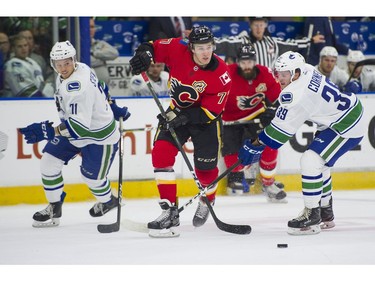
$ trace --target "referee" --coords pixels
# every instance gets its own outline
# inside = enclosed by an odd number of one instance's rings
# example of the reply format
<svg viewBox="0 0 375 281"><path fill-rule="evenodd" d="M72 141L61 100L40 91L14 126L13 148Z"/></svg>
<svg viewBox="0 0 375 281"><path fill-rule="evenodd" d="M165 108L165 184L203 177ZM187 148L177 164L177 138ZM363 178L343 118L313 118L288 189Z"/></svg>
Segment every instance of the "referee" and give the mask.
<svg viewBox="0 0 375 281"><path fill-rule="evenodd" d="M250 36L247 31L242 31L239 35L226 38L215 38L217 48L216 52L219 54L223 54L231 57L236 56L236 52L244 41L250 41L254 46L256 53L256 61L257 63L273 69L276 58L287 51L303 51L307 49L311 42L316 43L324 43L324 36L319 34L315 35L312 39L305 37L301 39L288 39L284 41L283 39L275 37L271 37L267 29L268 21L266 17L249 17Z"/></svg>

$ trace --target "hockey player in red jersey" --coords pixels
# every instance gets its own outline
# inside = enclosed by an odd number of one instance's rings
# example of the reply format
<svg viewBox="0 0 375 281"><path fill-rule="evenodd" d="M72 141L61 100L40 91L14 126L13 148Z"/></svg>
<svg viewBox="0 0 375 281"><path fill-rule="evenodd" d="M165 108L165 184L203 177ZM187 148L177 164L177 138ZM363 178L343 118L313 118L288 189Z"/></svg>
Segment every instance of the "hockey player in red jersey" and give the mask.
<svg viewBox="0 0 375 281"><path fill-rule="evenodd" d="M129 61L134 75L147 70L152 62L163 62L168 66L170 73L170 90L171 102L169 107L166 111L168 120L159 115L159 126L155 138L152 153L152 160L155 177L160 195L159 203L162 209L162 213L157 219L147 224L150 231L150 236L160 236L161 230L170 228L179 225L179 215L178 210L176 177L173 168L176 157L179 151L168 128L174 128L179 140L183 145L190 137L194 147L194 166L195 172L202 186L207 186L218 177L218 156L221 144L220 131L221 115L231 87L231 79L228 73L228 68L224 61L214 54L215 47L213 34L206 25L193 28L187 39L179 38L161 39L151 43L144 43L139 46L134 57ZM209 215L208 207L200 199L192 224L197 227L205 223ZM207 197L213 206L215 200L216 186L207 192ZM173 235L173 232L166 232L166 235Z"/></svg>
<svg viewBox="0 0 375 281"><path fill-rule="evenodd" d="M224 128L222 153L226 167L232 166L238 159L238 152L242 145L245 139L258 137L256 132L268 125L274 116L277 105L277 99L281 90L280 84L277 82L269 68L255 63L256 53L254 47L250 43L241 45L237 59L237 63L229 65L229 72L232 79L232 86L230 94L223 113ZM275 178L277 161L278 151L267 147L263 153L260 160L260 173L262 182L263 190L269 202L286 203L286 193L280 188L284 185L275 182ZM228 176L228 195L242 194L249 183L245 182L244 175L244 168L249 168L240 165L231 172ZM259 123L255 123L254 120L259 120Z"/></svg>

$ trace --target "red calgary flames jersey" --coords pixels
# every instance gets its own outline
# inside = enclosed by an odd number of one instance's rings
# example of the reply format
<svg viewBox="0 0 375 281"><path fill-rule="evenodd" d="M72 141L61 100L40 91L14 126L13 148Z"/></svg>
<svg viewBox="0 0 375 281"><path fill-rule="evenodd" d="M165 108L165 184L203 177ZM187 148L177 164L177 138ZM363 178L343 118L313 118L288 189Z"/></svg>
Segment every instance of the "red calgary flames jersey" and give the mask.
<svg viewBox="0 0 375 281"><path fill-rule="evenodd" d="M168 66L170 75L170 94L173 106L183 109L191 107L201 107L211 120L217 117L223 110L227 100L231 86L231 78L228 72L228 68L224 61L214 54L214 60L204 69L200 68L194 61L191 52L188 47L188 41L180 38L172 38L170 39L163 39L157 40L153 43L154 53L154 58L155 62L163 62Z"/></svg>
<svg viewBox="0 0 375 281"><path fill-rule="evenodd" d="M225 121L250 120L254 118L265 110L263 101L267 98L272 104L277 100L281 90L280 84L275 79L270 69L267 67L257 64L256 67L260 70L255 80L249 81L240 76L238 72L238 66L236 63L228 66L230 75L232 79L232 87L224 111L222 119Z"/></svg>

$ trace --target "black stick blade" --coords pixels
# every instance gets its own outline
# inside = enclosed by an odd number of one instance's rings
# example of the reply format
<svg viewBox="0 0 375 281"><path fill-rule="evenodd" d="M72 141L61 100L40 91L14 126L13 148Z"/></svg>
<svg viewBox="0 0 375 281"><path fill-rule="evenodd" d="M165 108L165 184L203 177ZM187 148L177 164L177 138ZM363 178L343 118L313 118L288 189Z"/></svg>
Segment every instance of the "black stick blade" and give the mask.
<svg viewBox="0 0 375 281"><path fill-rule="evenodd" d="M217 221L216 223L218 228L223 231L235 234L243 235L248 234L250 234L252 229L251 228L249 225L233 225L224 223L221 221Z"/></svg>
<svg viewBox="0 0 375 281"><path fill-rule="evenodd" d="M234 225L225 223L220 220L216 215L207 197L205 196L202 197L206 204L212 216L215 223L220 230L231 233L236 234L244 235L245 234L250 234L252 229L251 230L251 226L247 225Z"/></svg>
<svg viewBox="0 0 375 281"><path fill-rule="evenodd" d="M97 226L98 231L101 233L110 233L119 231L120 228L119 223L116 222L116 223L106 225L100 224Z"/></svg>

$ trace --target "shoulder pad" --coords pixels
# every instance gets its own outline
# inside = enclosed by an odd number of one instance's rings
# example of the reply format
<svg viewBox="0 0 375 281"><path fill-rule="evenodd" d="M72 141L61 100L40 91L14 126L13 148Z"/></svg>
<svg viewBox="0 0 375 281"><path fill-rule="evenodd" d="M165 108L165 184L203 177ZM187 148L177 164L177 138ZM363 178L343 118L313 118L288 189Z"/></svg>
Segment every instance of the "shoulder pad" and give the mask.
<svg viewBox="0 0 375 281"><path fill-rule="evenodd" d="M279 99L281 104L290 104L293 100L293 94L290 92L282 92L280 95Z"/></svg>
<svg viewBox="0 0 375 281"><path fill-rule="evenodd" d="M81 83L78 81L74 81L67 83L67 84L66 88L67 92L78 91L81 89Z"/></svg>

